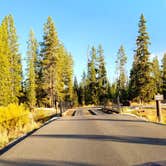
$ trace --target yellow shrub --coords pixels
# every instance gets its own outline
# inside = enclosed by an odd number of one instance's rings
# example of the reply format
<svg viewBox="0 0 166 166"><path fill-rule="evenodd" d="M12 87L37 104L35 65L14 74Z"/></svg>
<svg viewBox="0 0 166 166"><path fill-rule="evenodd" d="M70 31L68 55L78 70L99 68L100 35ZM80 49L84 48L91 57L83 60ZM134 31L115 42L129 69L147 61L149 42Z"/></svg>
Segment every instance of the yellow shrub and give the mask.
<svg viewBox="0 0 166 166"><path fill-rule="evenodd" d="M46 110L45 112L42 108L42 110L37 110L34 112L33 113L33 117L35 121L39 121L38 120L43 118L47 115L46 112Z"/></svg>
<svg viewBox="0 0 166 166"><path fill-rule="evenodd" d="M36 109L33 113L33 117L36 122L43 119L52 115L55 115L56 114L56 110L47 110L43 108L41 109Z"/></svg>
<svg viewBox="0 0 166 166"><path fill-rule="evenodd" d="M23 106L25 105L11 104L5 107L0 107L0 147L1 147L9 141L10 141L15 138L16 138L24 133L25 133L33 129L35 125L35 124L32 118L30 111Z"/></svg>
<svg viewBox="0 0 166 166"><path fill-rule="evenodd" d="M24 134L34 129L39 127L42 123L49 119L50 116L56 113L56 111L54 110L38 109L31 113L24 105L12 104L9 105L5 107L0 107L0 148L4 146L9 142L14 139L19 137ZM35 123L41 120L40 123Z"/></svg>

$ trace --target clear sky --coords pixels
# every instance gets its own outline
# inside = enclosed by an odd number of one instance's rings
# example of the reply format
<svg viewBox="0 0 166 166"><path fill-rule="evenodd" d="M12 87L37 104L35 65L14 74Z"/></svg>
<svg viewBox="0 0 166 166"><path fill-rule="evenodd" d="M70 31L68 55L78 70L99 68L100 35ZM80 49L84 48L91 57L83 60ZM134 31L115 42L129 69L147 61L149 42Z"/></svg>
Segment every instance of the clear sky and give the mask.
<svg viewBox="0 0 166 166"><path fill-rule="evenodd" d="M108 75L112 82L115 77L115 58L119 47L122 43L125 48L128 59L127 70L129 74L133 58L133 51L135 48L135 40L138 33L138 23L141 13L143 13L147 21L147 26L151 41L150 51L153 55L158 55L160 59L161 59L164 52L166 52L166 0L0 0L0 21L6 15L11 14L14 16L18 37L19 35L20 51L23 57L25 57L26 51L26 41L27 41L30 28L34 29L38 42L42 41L43 25L45 23L48 16L52 16L55 22L59 37L66 47L72 54L74 59L74 70L76 75L80 80L83 70L86 70L86 65L87 59L86 57L88 45L93 45L97 46L101 43L104 49Z"/></svg>

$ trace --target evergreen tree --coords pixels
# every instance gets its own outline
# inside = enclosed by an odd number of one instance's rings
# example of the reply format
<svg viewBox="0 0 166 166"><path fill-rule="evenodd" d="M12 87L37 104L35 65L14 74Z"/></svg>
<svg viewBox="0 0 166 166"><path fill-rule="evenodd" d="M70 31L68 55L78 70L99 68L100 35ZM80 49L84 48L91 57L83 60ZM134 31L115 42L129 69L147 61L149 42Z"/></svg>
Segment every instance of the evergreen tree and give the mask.
<svg viewBox="0 0 166 166"><path fill-rule="evenodd" d="M84 105L85 105L87 93L87 79L85 71L83 71L82 80L80 84L81 90L82 88L82 92L80 96L81 96L81 104Z"/></svg>
<svg viewBox="0 0 166 166"><path fill-rule="evenodd" d="M162 90L164 97L165 100L166 98L166 53L165 53L162 60Z"/></svg>
<svg viewBox="0 0 166 166"><path fill-rule="evenodd" d="M117 73L118 77L117 75L118 78L116 78L120 81L119 82L118 88L120 89L124 89L126 85L127 79L125 65L127 61L127 59L123 45L121 45L118 51L116 63L117 65L117 69L118 75Z"/></svg>
<svg viewBox="0 0 166 166"><path fill-rule="evenodd" d="M132 69L130 75L130 93L134 99L136 99L140 101L140 102L145 101L149 101L153 98L154 94L153 81L151 75L151 68L152 66L150 62L149 61L149 57L150 53L149 52L148 47L150 43L149 41L149 37L146 28L146 21L142 13L139 23L139 30L138 32L139 34L137 38L136 43L137 47L135 51L135 55Z"/></svg>
<svg viewBox="0 0 166 166"><path fill-rule="evenodd" d="M123 45L121 45L118 51L117 56L116 64L117 66L117 91L116 89L117 96L121 97L120 98L120 101L126 100L126 95L127 91L126 86L127 88L127 78L125 66L127 61L127 59Z"/></svg>
<svg viewBox="0 0 166 166"><path fill-rule="evenodd" d="M11 87L11 91L10 102L13 103L17 103L20 96L21 87L22 79L22 71L21 56L19 52L19 48L18 39L16 32L16 29L14 24L14 20L11 14L7 17L8 23L8 41L10 53L9 51L10 70Z"/></svg>
<svg viewBox="0 0 166 166"><path fill-rule="evenodd" d="M158 59L157 56L153 59L153 66L152 70L153 68L152 73L153 71L154 84L155 94L160 93L162 92L161 87L162 87L162 83L161 72Z"/></svg>
<svg viewBox="0 0 166 166"><path fill-rule="evenodd" d="M57 75L56 73L57 87L56 85L57 91L57 95L59 100L63 101L63 100L67 101L71 101L73 96L73 60L71 55L67 52L62 44L60 46L59 53L57 61L56 69Z"/></svg>
<svg viewBox="0 0 166 166"><path fill-rule="evenodd" d="M37 57L35 63L35 76L36 86L37 84L36 89L36 105L39 107L43 107L45 104L45 100L46 94L43 84L44 86L43 82L44 84L44 78L43 74L44 76L43 69L43 59L42 54L39 53L37 49Z"/></svg>
<svg viewBox="0 0 166 166"><path fill-rule="evenodd" d="M78 98L79 104L81 105L85 105L86 101L88 103L89 102L87 96L89 95L87 93L89 92L87 88L87 85L86 74L84 70L81 81L79 85Z"/></svg>
<svg viewBox="0 0 166 166"><path fill-rule="evenodd" d="M97 72L96 61L97 63L96 51L95 47L92 47L91 52L91 59L89 60L88 67L88 73L87 77L88 81L87 84L88 82L88 92L89 104L97 104L98 102L97 86Z"/></svg>
<svg viewBox="0 0 166 166"><path fill-rule="evenodd" d="M42 71L40 75L42 81L43 95L43 99L42 99L46 106L52 107L54 106L56 101L60 102L65 101L71 102L73 93L73 61L72 57L66 50L63 45L59 41L55 26L53 21L51 17L48 17L46 24L44 26L44 32L43 41L41 44L42 47L41 52L41 71Z"/></svg>
<svg viewBox="0 0 166 166"><path fill-rule="evenodd" d="M117 102L117 83L115 82L111 84L110 90L111 98L113 102Z"/></svg>
<svg viewBox="0 0 166 166"><path fill-rule="evenodd" d="M27 55L28 59L28 78L27 93L28 103L31 109L32 108L36 105L36 86L37 88L36 81L37 71L36 67L37 61L37 56L38 44L36 39L35 38L34 32L31 30L29 34L28 47Z"/></svg>
<svg viewBox="0 0 166 166"><path fill-rule="evenodd" d="M99 64L98 69L98 93L99 103L101 104L106 101L108 89L108 82L106 70L104 58L104 51L101 45L99 45L98 50L98 57L99 55L98 60Z"/></svg>
<svg viewBox="0 0 166 166"><path fill-rule="evenodd" d="M74 77L74 81L73 94L73 98L74 106L78 106L78 99L79 91L78 82L76 76Z"/></svg>
<svg viewBox="0 0 166 166"><path fill-rule="evenodd" d="M0 88L2 88L2 89L0 93L2 93L0 99L1 100L0 104L2 105L6 105L10 103L17 103L19 99L20 95L21 87L22 76L21 57L19 53L18 52L18 41L16 33L16 29L14 25L14 21L12 16L11 15L7 16L3 19L0 29L1 29L0 39L0 43L1 47L0 49L1 69L2 67L0 79L1 84Z"/></svg>
<svg viewBox="0 0 166 166"><path fill-rule="evenodd" d="M65 59L64 68L62 69L65 73L64 72L65 82L65 94L66 92L65 97L66 95L65 100L67 101L71 101L73 96L72 97L73 93L73 60L71 55L67 53L66 52Z"/></svg>
<svg viewBox="0 0 166 166"><path fill-rule="evenodd" d="M45 92L45 99L44 97L45 105L46 105L50 107L53 107L55 103L55 100L58 100L57 83L57 79L56 81L57 75L56 77L57 72L56 67L58 59L58 54L59 42L57 34L54 23L51 17L48 17L46 24L44 26L44 32L43 41L41 45L42 47L41 53L42 55L42 62L43 70L42 68L43 76L43 88Z"/></svg>
<svg viewBox="0 0 166 166"><path fill-rule="evenodd" d="M65 86L65 85L67 81L66 80L66 62L67 64L66 59L67 53L63 45L61 44L60 43L58 47L57 45L57 52L55 68L56 69L55 72L55 82L54 84L56 89L55 100L59 102L60 101L61 101L65 100L67 91L67 88L69 87Z"/></svg>
<svg viewBox="0 0 166 166"><path fill-rule="evenodd" d="M9 18L5 17L2 22L2 23L0 27L0 66L1 70L0 75L0 105L8 105L10 102L10 95L11 91L10 86L11 88L10 67L10 63L9 56L10 52L8 38L8 19Z"/></svg>

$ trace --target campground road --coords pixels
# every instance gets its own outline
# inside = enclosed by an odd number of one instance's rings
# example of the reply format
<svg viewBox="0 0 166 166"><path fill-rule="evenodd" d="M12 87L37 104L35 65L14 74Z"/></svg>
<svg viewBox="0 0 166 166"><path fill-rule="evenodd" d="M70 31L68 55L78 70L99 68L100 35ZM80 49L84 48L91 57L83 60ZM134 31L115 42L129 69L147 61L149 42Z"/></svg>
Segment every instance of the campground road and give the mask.
<svg viewBox="0 0 166 166"><path fill-rule="evenodd" d="M140 166L149 165L166 165L166 126L162 125L159 125L143 121L129 115L107 114L89 115L85 115L86 109L79 109L77 116L60 118L44 126L22 141L0 156L0 165L7 166L41 166L51 165L58 166L119 166L136 165Z"/></svg>

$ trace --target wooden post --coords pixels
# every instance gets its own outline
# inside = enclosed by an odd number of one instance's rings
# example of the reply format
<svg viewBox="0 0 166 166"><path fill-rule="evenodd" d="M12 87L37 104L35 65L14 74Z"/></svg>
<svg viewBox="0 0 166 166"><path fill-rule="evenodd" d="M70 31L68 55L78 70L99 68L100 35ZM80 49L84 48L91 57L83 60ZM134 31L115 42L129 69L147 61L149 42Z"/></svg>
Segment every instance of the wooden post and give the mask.
<svg viewBox="0 0 166 166"><path fill-rule="evenodd" d="M62 110L63 112L62 107L62 102L60 100L60 116L62 116Z"/></svg>
<svg viewBox="0 0 166 166"><path fill-rule="evenodd" d="M158 122L162 122L161 108L161 102L163 99L163 95L158 94L158 95L155 96L156 104L156 109Z"/></svg>
<svg viewBox="0 0 166 166"><path fill-rule="evenodd" d="M161 112L160 101L158 100L156 100L156 106L157 116L158 122L161 122L161 113L160 110Z"/></svg>
<svg viewBox="0 0 166 166"><path fill-rule="evenodd" d="M120 114L121 112L120 99L118 94L117 100L118 106L118 110Z"/></svg>

